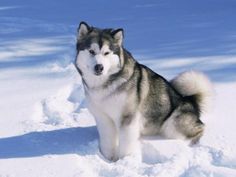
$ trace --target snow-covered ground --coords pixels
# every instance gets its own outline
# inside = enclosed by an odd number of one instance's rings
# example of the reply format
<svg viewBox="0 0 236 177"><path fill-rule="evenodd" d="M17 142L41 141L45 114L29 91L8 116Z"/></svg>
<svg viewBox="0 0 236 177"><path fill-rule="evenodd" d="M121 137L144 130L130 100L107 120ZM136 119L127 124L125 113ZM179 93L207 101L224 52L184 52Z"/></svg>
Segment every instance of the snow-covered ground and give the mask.
<svg viewBox="0 0 236 177"><path fill-rule="evenodd" d="M230 1L223 6L221 1L199 1L201 5L188 1L177 3L166 1L132 1L125 3L113 4L105 0L98 4L90 4L86 2L77 2L73 0L69 6L66 0L58 2L54 0L46 3L34 0L27 0L23 2L16 0L9 1L3 0L0 4L0 127L0 177L136 177L140 176L151 177L200 177L214 176L219 177L236 177L236 133L235 129L236 121L236 49L235 45L236 27L232 22L235 3ZM181 140L168 140L157 138L146 138L142 140L140 153L120 160L114 163L106 161L98 151L98 136L94 120L86 107L81 79L72 63L75 56L75 33L77 24L81 20L88 20L94 25L105 27L123 27L127 30L125 44L139 61L169 79L182 71L194 69L205 72L213 81L215 92L211 111L204 115L202 119L206 124L206 132L198 145L191 147ZM146 24L152 26L147 28Z"/></svg>
<svg viewBox="0 0 236 177"><path fill-rule="evenodd" d="M140 154L136 156L126 158L114 163L107 162L100 154L98 150L98 135L93 118L89 113L83 101L84 97L83 90L79 76L73 66L69 65L66 69L54 66L46 68L26 69L27 68L6 71L1 76L1 85L5 87L0 87L1 99L1 109L0 113L1 117L0 152L0 174L5 177L44 176L59 176L63 177L68 176L80 176L84 177L91 176L104 176L108 177L119 176L221 176L236 176L236 154L235 147L236 143L235 124L235 117L236 113L235 108L236 83L215 83L215 94L214 103L212 111L204 116L203 119L207 126L206 132L198 146L191 147L180 140L166 140L155 138L147 138L142 141L142 149ZM141 156L142 160L138 157Z"/></svg>

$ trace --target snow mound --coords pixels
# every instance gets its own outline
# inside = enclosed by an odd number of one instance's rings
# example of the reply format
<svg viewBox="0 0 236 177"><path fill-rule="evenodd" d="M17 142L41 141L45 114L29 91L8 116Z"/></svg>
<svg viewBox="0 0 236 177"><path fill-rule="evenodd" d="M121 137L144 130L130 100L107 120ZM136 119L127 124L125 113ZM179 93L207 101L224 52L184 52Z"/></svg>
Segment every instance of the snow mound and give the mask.
<svg viewBox="0 0 236 177"><path fill-rule="evenodd" d="M36 123L38 123L42 126L46 127L59 128L67 127L84 126L88 126L89 121L91 125L95 125L93 117L86 108L86 104L84 98L84 94L83 89L81 83L76 83L74 84L68 85L60 89L53 95L35 104L34 108L35 106L34 112L32 116L32 120Z"/></svg>

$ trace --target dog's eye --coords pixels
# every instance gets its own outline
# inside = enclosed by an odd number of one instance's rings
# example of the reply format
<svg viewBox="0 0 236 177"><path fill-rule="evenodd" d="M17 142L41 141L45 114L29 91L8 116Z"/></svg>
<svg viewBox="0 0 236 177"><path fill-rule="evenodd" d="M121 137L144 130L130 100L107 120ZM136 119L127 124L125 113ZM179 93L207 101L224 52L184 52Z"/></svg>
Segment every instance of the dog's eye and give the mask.
<svg viewBox="0 0 236 177"><path fill-rule="evenodd" d="M89 53L93 55L95 55L95 51L93 50L89 50Z"/></svg>
<svg viewBox="0 0 236 177"><path fill-rule="evenodd" d="M105 56L110 54L110 52L105 52L104 54Z"/></svg>

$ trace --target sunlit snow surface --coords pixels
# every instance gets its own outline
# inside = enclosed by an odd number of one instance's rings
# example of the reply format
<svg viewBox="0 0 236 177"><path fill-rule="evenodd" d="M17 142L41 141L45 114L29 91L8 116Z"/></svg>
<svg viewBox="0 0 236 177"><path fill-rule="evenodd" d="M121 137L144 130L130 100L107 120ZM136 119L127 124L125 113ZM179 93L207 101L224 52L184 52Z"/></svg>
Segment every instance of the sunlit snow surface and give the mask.
<svg viewBox="0 0 236 177"><path fill-rule="evenodd" d="M98 3L89 1L71 1L1 0L0 5L0 165L0 177L40 177L44 176L49 177L132 177L136 176L191 177L207 176L227 177L236 176L236 133L235 129L236 121L236 29L235 16L236 2L219 0L182 1L148 1L108 1L103 0ZM80 78L72 63L75 57L75 36L78 23L83 20L95 26L104 27L125 28L125 46L139 62L148 66L168 79L172 78L177 74L184 71L193 69L205 72L213 82L215 90L215 94L211 111L202 117L207 126L206 131L199 145L192 147L179 140L166 140L155 138L146 138L142 140L142 148L139 154L122 159L114 163L106 161L98 151L98 136L93 117L87 110Z"/></svg>

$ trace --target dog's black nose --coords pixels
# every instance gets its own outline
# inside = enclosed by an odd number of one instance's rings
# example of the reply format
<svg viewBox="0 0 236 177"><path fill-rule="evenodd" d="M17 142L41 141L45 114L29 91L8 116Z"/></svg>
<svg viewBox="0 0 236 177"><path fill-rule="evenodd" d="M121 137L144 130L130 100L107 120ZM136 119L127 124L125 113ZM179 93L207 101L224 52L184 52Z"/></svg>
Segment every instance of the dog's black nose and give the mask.
<svg viewBox="0 0 236 177"><path fill-rule="evenodd" d="M95 74L100 75L102 72L104 68L102 64L97 64L96 66L95 64L94 71L95 69Z"/></svg>

